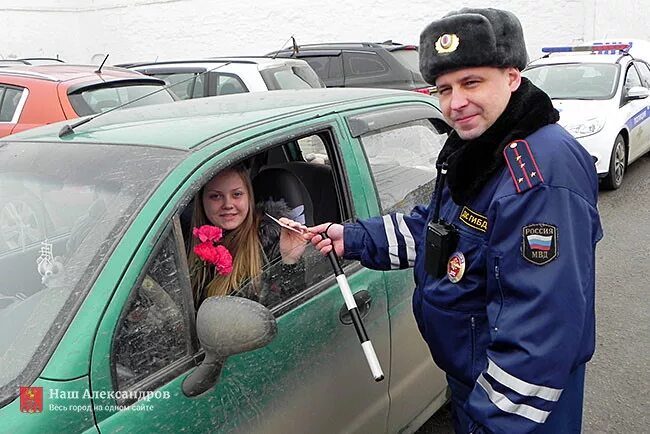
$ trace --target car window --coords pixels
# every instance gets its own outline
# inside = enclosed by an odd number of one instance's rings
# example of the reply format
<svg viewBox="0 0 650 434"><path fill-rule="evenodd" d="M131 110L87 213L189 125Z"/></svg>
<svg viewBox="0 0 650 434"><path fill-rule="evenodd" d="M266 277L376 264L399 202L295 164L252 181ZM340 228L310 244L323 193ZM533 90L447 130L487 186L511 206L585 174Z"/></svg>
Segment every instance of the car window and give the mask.
<svg viewBox="0 0 650 434"><path fill-rule="evenodd" d="M162 86L150 84L145 84L112 86L108 83L108 87L94 87L87 89L82 89L69 95L70 101L76 113L80 116L95 114L129 103L128 108L171 102L175 100L167 90L161 90Z"/></svg>
<svg viewBox="0 0 650 434"><path fill-rule="evenodd" d="M343 56L344 60L344 69L346 75L355 76L373 76L385 74L389 72L389 68L381 58L377 54L371 53L348 52L344 52Z"/></svg>
<svg viewBox="0 0 650 434"><path fill-rule="evenodd" d="M642 82L636 69L630 64L627 70L625 78L624 86L626 90L636 86L642 86Z"/></svg>
<svg viewBox="0 0 650 434"><path fill-rule="evenodd" d="M12 87L8 87L0 86L0 122L16 122L17 120L14 116L18 107L23 93L23 89Z"/></svg>
<svg viewBox="0 0 650 434"><path fill-rule="evenodd" d="M436 175L436 159L447 137L446 133L439 133L429 120L419 120L380 130L360 137L368 160L378 193L383 214L397 212L408 213L416 205L430 202Z"/></svg>
<svg viewBox="0 0 650 434"><path fill-rule="evenodd" d="M249 92L247 88L241 80L235 75L227 74L212 73L215 79L211 82L216 85L216 90L210 90L209 95L226 95L233 94Z"/></svg>
<svg viewBox="0 0 650 434"><path fill-rule="evenodd" d="M152 76L162 79L170 86L169 88L179 99L184 100L194 98L206 97L204 89L204 74L196 73L189 73L152 74Z"/></svg>
<svg viewBox="0 0 650 434"><path fill-rule="evenodd" d="M184 153L171 149L106 145L81 146L73 143L7 142L0 149L0 275L2 279L0 290L0 355L10 355L11 361L1 360L3 368L0 372L0 398L15 393L19 379L31 383L40 372L107 260L134 215L170 170L184 157Z"/></svg>
<svg viewBox="0 0 650 434"><path fill-rule="evenodd" d="M169 230L157 250L133 291L132 295L123 312L113 340L112 355L112 363L117 383L117 390L126 390L135 384L161 371L175 361L194 352L192 341L191 328L194 323L189 320L194 311L189 298L185 298L190 291L189 280L182 273L184 251L179 251L179 245L173 231ZM158 381L162 384L160 377Z"/></svg>
<svg viewBox="0 0 650 434"><path fill-rule="evenodd" d="M323 87L318 76L310 67L293 66L289 67L267 69L260 71L263 79L269 90L296 89L301 89L318 88Z"/></svg>
<svg viewBox="0 0 650 434"><path fill-rule="evenodd" d="M638 69L640 73L644 86L650 88L650 67L644 62L636 61L634 62Z"/></svg>
<svg viewBox="0 0 650 434"><path fill-rule="evenodd" d="M417 49L402 49L398 50L390 51L389 53L411 72L420 75L419 62L419 55Z"/></svg>
<svg viewBox="0 0 650 434"><path fill-rule="evenodd" d="M310 135L310 136L302 138L297 141L302 156L305 161L316 164L329 164L329 160L325 144L320 136L316 135Z"/></svg>
<svg viewBox="0 0 650 434"><path fill-rule="evenodd" d="M558 64L535 66L522 72L523 76L527 77L534 84L543 90L553 99L608 99L613 97L616 91L618 83L618 65L601 63L573 63L571 64Z"/></svg>
<svg viewBox="0 0 650 434"><path fill-rule="evenodd" d="M314 71L321 79L325 79L329 78L329 69L330 61L333 57L325 56L315 56L311 57L305 57L301 59L306 61Z"/></svg>

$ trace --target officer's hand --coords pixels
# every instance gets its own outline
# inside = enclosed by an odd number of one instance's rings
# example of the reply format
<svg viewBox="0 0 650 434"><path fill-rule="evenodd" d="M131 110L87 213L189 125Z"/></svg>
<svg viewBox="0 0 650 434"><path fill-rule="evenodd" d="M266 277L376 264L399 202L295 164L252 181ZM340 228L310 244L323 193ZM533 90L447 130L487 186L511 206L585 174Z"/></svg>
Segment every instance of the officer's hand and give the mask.
<svg viewBox="0 0 650 434"><path fill-rule="evenodd" d="M333 245L336 255L340 257L344 254L344 234L343 225L332 223L324 223L307 229L309 230L303 234L304 238L312 243L323 255L327 255L331 251ZM327 237L329 238L325 239L319 234L326 232Z"/></svg>

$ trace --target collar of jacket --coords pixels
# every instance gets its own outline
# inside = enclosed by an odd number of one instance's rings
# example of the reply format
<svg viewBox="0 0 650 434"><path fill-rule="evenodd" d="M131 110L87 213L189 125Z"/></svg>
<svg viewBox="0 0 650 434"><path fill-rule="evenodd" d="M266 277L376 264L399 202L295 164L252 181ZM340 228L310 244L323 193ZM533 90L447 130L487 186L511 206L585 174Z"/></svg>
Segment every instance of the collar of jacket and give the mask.
<svg viewBox="0 0 650 434"><path fill-rule="evenodd" d="M556 123L559 119L559 113L553 106L551 101L547 94L535 86L527 78L523 77L520 87L513 93L505 110L492 126L485 131L480 137L472 140L462 140L455 131L451 133L438 157L440 163L446 161L448 165L447 182L453 201L459 205L465 205L477 195L489 179L503 168L505 163L502 154L504 147L513 141L519 139L523 139L545 125Z"/></svg>

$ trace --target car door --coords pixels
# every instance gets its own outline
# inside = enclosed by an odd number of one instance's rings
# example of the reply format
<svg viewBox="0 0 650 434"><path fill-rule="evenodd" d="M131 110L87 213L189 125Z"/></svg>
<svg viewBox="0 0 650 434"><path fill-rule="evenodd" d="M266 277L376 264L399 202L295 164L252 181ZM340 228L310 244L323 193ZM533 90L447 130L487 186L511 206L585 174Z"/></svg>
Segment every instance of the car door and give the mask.
<svg viewBox="0 0 650 434"><path fill-rule="evenodd" d="M114 432L128 427L128 432L178 432L189 428L193 432L385 432L388 412L388 381L377 383L373 380L353 327L345 321L344 303L326 259L313 249L305 254L306 280L300 292L272 308L277 322L277 337L265 347L227 358L215 388L193 398L183 395L182 382L204 358L195 335L194 316L181 221L181 210L202 182L206 182L225 161L232 163L253 149L267 149L270 143L283 147L282 140L293 140L303 134L299 127L242 144L228 154L219 155L188 176L188 181L172 196L166 209L151 225L145 240L133 253L133 258L100 324L93 353L91 380L93 390L108 392L94 399L95 415L100 432ZM350 181L358 178L358 170L348 143L341 138L338 125L332 117L304 127L321 129L321 137L329 137L328 158L335 176L332 180L343 211L341 220L368 214L363 185ZM346 263L345 268L353 293L365 291L367 305L361 306L367 331L372 340L381 363L389 369L390 342L386 291L382 273L360 268L359 263ZM175 191L174 187L162 185L162 191Z"/></svg>
<svg viewBox="0 0 650 434"><path fill-rule="evenodd" d="M644 153L650 150L650 97L640 100L645 103L645 116L643 124L641 128L643 132L643 145L641 153ZM642 85L650 91L650 68L646 62L637 60L634 63L640 75Z"/></svg>
<svg viewBox="0 0 650 434"><path fill-rule="evenodd" d="M394 213L408 214L413 207L419 204L426 205L431 201L436 176L435 163L449 130L439 111L428 104L406 104L393 108L351 113L346 117L350 135L354 137L365 167L363 176L374 189L367 193L372 200L371 212L375 215ZM391 377L390 388L391 404L387 432L399 432L407 427L416 428L446 401L446 381L443 373L433 362L429 351L418 330L412 311L412 294L415 286L412 269L389 271L385 275L388 293L391 334Z"/></svg>
<svg viewBox="0 0 650 434"><path fill-rule="evenodd" d="M649 124L648 117L646 112L648 104L647 98L643 99L629 99L626 94L631 88L636 87L643 86L639 73L631 61L626 70L623 84L622 99L622 109L627 120L626 123L629 132L628 155L628 161L632 162L645 152L646 147L648 124Z"/></svg>

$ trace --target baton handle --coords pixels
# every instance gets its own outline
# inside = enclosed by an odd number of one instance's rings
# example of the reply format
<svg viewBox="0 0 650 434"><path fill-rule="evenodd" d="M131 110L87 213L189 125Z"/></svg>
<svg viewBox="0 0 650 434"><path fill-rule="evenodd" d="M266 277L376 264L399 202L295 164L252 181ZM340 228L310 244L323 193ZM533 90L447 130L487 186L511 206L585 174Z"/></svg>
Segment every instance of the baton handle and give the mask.
<svg viewBox="0 0 650 434"><path fill-rule="evenodd" d="M347 308L350 315L358 337L368 364L374 379L378 382L384 380L384 374L372 344L368 336L364 326L355 300L346 277L341 266L332 244L332 250L327 254L330 261ZM329 238L324 232L320 235L325 239Z"/></svg>

